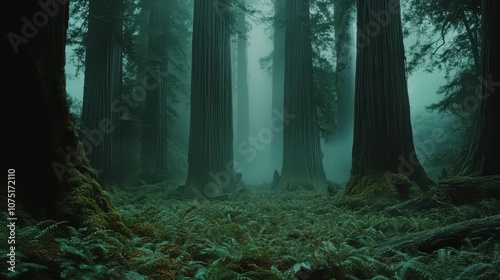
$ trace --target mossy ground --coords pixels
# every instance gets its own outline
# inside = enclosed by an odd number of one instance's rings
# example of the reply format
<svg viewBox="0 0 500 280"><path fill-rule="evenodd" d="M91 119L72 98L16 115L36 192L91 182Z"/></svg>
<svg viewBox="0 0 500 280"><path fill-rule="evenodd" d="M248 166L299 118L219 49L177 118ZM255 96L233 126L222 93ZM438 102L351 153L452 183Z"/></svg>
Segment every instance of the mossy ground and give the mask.
<svg viewBox="0 0 500 280"><path fill-rule="evenodd" d="M421 195L422 194L418 186L403 175L373 170L362 174L357 174L351 177L347 184L338 197L337 202L336 200L337 205L343 205L355 208L367 205L393 205L401 202Z"/></svg>
<svg viewBox="0 0 500 280"><path fill-rule="evenodd" d="M133 234L132 238L125 237L113 231L105 231L86 228L76 230L67 223L50 221L17 229L18 274L8 274L3 267L4 276L16 279L129 279L302 279L298 277L327 277L309 279L494 279L492 275L500 275L500 244L498 240L469 240L462 248L443 248L429 255L415 251L396 252L389 256L378 255L374 246L382 242L402 237L407 234L440 227L449 224L474 218L489 216L500 212L500 200L486 200L476 205L433 209L424 212L375 210L369 207L363 207L353 210L336 204L337 197L330 196L325 192L297 192L274 194L267 188L255 188L240 192L223 200L188 200L182 198L176 187L165 184L156 184L117 189L110 196L122 219ZM0 226L5 228L6 216L0 220ZM6 239L2 230L1 240Z"/></svg>

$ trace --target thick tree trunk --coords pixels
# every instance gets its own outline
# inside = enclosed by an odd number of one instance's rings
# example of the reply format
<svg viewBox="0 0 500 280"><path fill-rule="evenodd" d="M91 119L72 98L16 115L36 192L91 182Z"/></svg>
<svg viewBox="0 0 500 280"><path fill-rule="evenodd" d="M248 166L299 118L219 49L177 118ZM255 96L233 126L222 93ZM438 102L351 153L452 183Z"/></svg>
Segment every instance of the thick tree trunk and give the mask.
<svg viewBox="0 0 500 280"><path fill-rule="evenodd" d="M339 139L351 139L353 131L354 107L354 71L352 62L355 58L353 49L354 45L354 33L351 26L353 18L352 16L353 12L354 1L339 1L335 1L334 10L334 18L335 40L336 56L337 60L336 71L337 110L337 134Z"/></svg>
<svg viewBox="0 0 500 280"><path fill-rule="evenodd" d="M192 59L191 108L188 162L189 163L188 174L185 190L185 195L189 197L217 197L233 190L234 184L233 149L232 95L231 82L230 42L229 21L230 11L224 8L230 4L220 0L216 6L212 1L194 0L194 14Z"/></svg>
<svg viewBox="0 0 500 280"><path fill-rule="evenodd" d="M289 0L286 5L286 35L285 68L285 85L284 89L285 99L284 105L285 115L289 117L289 123L284 126L284 142L282 171L277 190L315 189L319 186L326 186L326 178L323 167L318 125L316 115L313 93L311 30L309 14L309 0Z"/></svg>
<svg viewBox="0 0 500 280"><path fill-rule="evenodd" d="M382 255L391 254L394 250L401 251L412 249L416 249L422 252L431 253L438 249L446 247L458 247L463 244L465 240L477 237L482 237L486 239L492 237L499 239L500 233L500 215L497 215L489 217L469 220L462 222L456 223L440 228L412 234L400 239L386 242L379 244L374 248Z"/></svg>
<svg viewBox="0 0 500 280"><path fill-rule="evenodd" d="M238 94L237 97L237 146L241 143L249 141L249 129L250 131L249 122L250 117L249 114L249 101L247 75L247 50L248 42L247 37L248 29L247 31L245 11L239 9L238 14L237 22L238 34L238 54L237 89ZM238 163L243 164L247 162L246 158L240 153L237 158Z"/></svg>
<svg viewBox="0 0 500 280"><path fill-rule="evenodd" d="M10 89L7 102L8 122L6 129L10 134L7 145L4 146L8 168L15 170L15 197L11 197L16 204L12 217L16 216L23 207L36 219L45 219L68 220L74 225L125 230L124 226L99 185L92 177L96 174L90 167L69 116L69 108L66 97L65 82L65 43L68 18L68 5L54 1L54 5L49 8L50 14L36 1L12 1L4 8L9 13L4 16L6 24L7 38L14 36L23 43L11 43L5 53L7 59L3 65L6 75L6 86ZM20 18L26 18L30 23L22 22ZM33 18L36 13L39 19ZM46 21L38 21L45 17Z"/></svg>
<svg viewBox="0 0 500 280"><path fill-rule="evenodd" d="M500 32L500 2L491 0L482 0L483 22L482 70L481 81L481 91L477 96L473 96L480 105L477 111L474 134L474 137L466 159L463 164L461 174L471 176L500 175L500 118L498 113L500 109L500 54L498 50L500 49L500 39L498 35Z"/></svg>
<svg viewBox="0 0 500 280"><path fill-rule="evenodd" d="M112 111L112 104L120 99L120 89L122 81L122 52L121 47L122 25L122 0L89 0L89 13L88 34L86 40L85 75L82 115L82 143L93 168L98 172L98 181L105 184L117 179L119 175L117 169L121 152L119 145L120 141L120 123L116 113ZM111 131L106 132L102 130L103 123L112 127Z"/></svg>
<svg viewBox="0 0 500 280"><path fill-rule="evenodd" d="M382 175L386 172L401 173L417 183L424 191L432 183L418 161L414 148L404 58L405 60L399 1L379 0L358 0L357 7L358 28L356 70L354 132L352 167L352 175L361 175L375 169Z"/></svg>
<svg viewBox="0 0 500 280"><path fill-rule="evenodd" d="M167 46L168 11L166 1L158 0L154 0L150 2L149 13L148 56L148 63L145 74L147 95L145 100L144 121L142 144L142 156L143 168L146 178L154 178L158 179L166 177L167 169L167 84L168 67Z"/></svg>
<svg viewBox="0 0 500 280"><path fill-rule="evenodd" d="M271 146L271 162L273 170L280 170L283 156L283 138L284 122L282 118L276 115L278 112L281 116L284 111L284 78L285 56L285 25L286 21L285 0L274 0L274 37L272 81L272 110L271 121L274 128Z"/></svg>

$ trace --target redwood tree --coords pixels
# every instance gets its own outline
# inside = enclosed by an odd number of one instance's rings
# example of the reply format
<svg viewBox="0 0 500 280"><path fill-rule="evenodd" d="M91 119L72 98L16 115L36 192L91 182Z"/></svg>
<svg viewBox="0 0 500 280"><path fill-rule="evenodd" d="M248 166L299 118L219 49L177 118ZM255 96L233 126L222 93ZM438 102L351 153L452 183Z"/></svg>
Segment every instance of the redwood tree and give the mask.
<svg viewBox="0 0 500 280"><path fill-rule="evenodd" d="M116 178L120 152L119 146L120 140L120 124L116 113L111 111L113 102L120 99L120 89L122 82L122 49L121 45L122 35L122 19L123 0L89 0L89 9L88 32L86 39L85 75L82 114L83 137L88 140L89 145L85 145L87 155L92 165L98 172L98 178L101 183L109 182ZM103 122L111 124L113 130L103 134L101 127Z"/></svg>
<svg viewBox="0 0 500 280"><path fill-rule="evenodd" d="M66 31L68 22L68 5L55 1L49 8L50 14L35 1L13 1L7 3L5 19L6 35L2 38L15 39L5 48L4 72L6 76L6 86L10 89L8 97L8 125L5 130L12 134L4 147L8 164L7 168L15 169L15 197L9 196L17 202L14 216L22 220L22 210L29 212L33 218L40 220L45 219L68 220L72 225L106 228L125 229L110 203L103 193L100 186L93 178L95 174L86 158L70 117L66 94L65 58ZM37 21L35 28L26 28L27 23L21 20L24 16L32 25L35 13L41 19L45 18L46 22Z"/></svg>
<svg viewBox="0 0 500 280"><path fill-rule="evenodd" d="M285 20L286 22L285 0L274 0L274 28L272 74L272 113L271 117L272 125L278 128L273 133L273 139L271 145L271 163L276 165L275 169L280 169L281 162L283 154L283 130L281 129L284 125L283 120L277 116L275 111L279 112L280 114L284 112L283 103L284 105L284 78L285 56Z"/></svg>
<svg viewBox="0 0 500 280"><path fill-rule="evenodd" d="M145 101L144 116L144 123L142 143L142 154L143 170L147 177L154 175L154 177L165 178L167 171L167 78L168 69L167 46L167 27L169 17L166 0L150 0L149 11L148 55L148 59L146 75L145 79L147 79L146 87L147 93Z"/></svg>
<svg viewBox="0 0 500 280"><path fill-rule="evenodd" d="M215 197L231 191L234 185L233 150L232 92L231 83L230 38L229 21L231 14L226 1L218 1L194 0L194 16L192 50L191 101L190 129L188 159L188 175L184 194L189 197Z"/></svg>
<svg viewBox="0 0 500 280"><path fill-rule="evenodd" d="M468 152L468 155L462 168L462 174L475 176L496 175L500 175L500 119L498 111L500 110L500 39L498 35L500 32L500 2L492 0L484 0L481 2L482 8L483 20L482 61L481 90L478 95L474 96L475 100L479 102L479 106L476 117L475 127L473 140Z"/></svg>
<svg viewBox="0 0 500 280"><path fill-rule="evenodd" d="M326 178L323 167L319 132L313 95L313 91L311 31L308 0L289 0L286 4L286 28L284 94L284 115L289 117L289 123L284 126L283 159L281 176L277 188L279 190L313 189L326 184Z"/></svg>
<svg viewBox="0 0 500 280"><path fill-rule="evenodd" d="M352 157L352 176L363 176L372 171L382 174L386 172L401 173L417 183L421 187L425 189L432 183L416 157L413 140L407 84L404 61L405 57L399 4L399 0L357 0L357 21L358 28L357 47L355 93L354 139ZM362 189L370 186L359 186ZM348 189L355 186L347 185Z"/></svg>
<svg viewBox="0 0 500 280"><path fill-rule="evenodd" d="M250 117L249 114L249 94L248 90L247 63L248 59L247 52L248 42L247 38L248 34L246 19L246 12L242 9L238 11L237 17L238 39L238 54L237 89L238 93L237 98L237 144L243 143L244 141L248 141L250 131L249 122ZM241 154L239 156L238 162L242 164L247 162Z"/></svg>

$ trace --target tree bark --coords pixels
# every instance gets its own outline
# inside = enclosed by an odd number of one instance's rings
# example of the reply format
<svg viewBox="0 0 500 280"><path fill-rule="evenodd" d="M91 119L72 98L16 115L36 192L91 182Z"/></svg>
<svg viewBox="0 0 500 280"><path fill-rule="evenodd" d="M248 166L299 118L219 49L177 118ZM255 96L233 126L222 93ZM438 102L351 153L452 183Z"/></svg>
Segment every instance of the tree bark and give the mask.
<svg viewBox="0 0 500 280"><path fill-rule="evenodd" d="M153 0L150 2L149 13L148 56L148 62L145 75L147 91L145 102L144 117L144 123L142 143L142 156L143 168L146 178L165 178L167 173L167 95L168 91L167 86L168 65L167 46L168 11L166 1L158 0Z"/></svg>
<svg viewBox="0 0 500 280"><path fill-rule="evenodd" d="M393 250L402 251L412 249L416 249L422 252L429 253L441 248L448 247L458 247L464 243L465 239L468 239L478 237L482 237L486 239L492 237L498 239L500 234L500 215L497 215L489 217L469 220L453 224L436 229L415 233L399 239L382 243L374 246L378 253L383 255L390 254Z"/></svg>
<svg viewBox="0 0 500 280"><path fill-rule="evenodd" d="M247 52L248 41L247 39L248 33L245 12L244 10L239 10L237 16L238 40L238 54L237 89L238 93L237 98L237 145L244 142L248 141L250 132L249 121L250 118L249 113L249 101L247 69L247 63L248 59ZM240 164L246 163L247 161L240 152L237 159Z"/></svg>
<svg viewBox="0 0 500 280"><path fill-rule="evenodd" d="M379 0L358 0L357 5L358 30L356 68L355 96L354 137L352 157L352 175L363 174L372 170L379 170L382 175L384 172L401 173L417 183L425 191L432 183L419 162L414 148L404 58L405 60L399 1Z"/></svg>
<svg viewBox="0 0 500 280"><path fill-rule="evenodd" d="M289 123L284 126L284 142L282 171L277 190L314 189L321 186L326 186L326 178L323 167L319 132L313 93L311 30L309 12L309 0L289 0L286 5L285 84L284 88L285 100L284 104L285 114Z"/></svg>
<svg viewBox="0 0 500 280"><path fill-rule="evenodd" d="M230 12L228 8L230 4L225 1L214 2L202 0L194 0L194 14L192 59L191 108L188 160L189 165L188 176L184 194L189 197L216 197L232 191L234 186L233 137L232 105L231 73L229 20Z"/></svg>
<svg viewBox="0 0 500 280"><path fill-rule="evenodd" d="M271 159L272 169L276 170L280 170L283 156L283 139L284 121L276 115L276 113L283 114L284 110L284 84L285 50L285 25L286 21L285 0L274 0L274 35L273 48L272 93L272 112L271 119L272 125L277 128L273 132L273 136L271 146Z"/></svg>
<svg viewBox="0 0 500 280"><path fill-rule="evenodd" d="M82 143L92 166L98 173L98 179L100 183L105 184L110 183L114 180L119 179L119 173L117 169L121 152L119 145L120 141L120 123L116 113L112 111L112 104L120 99L120 89L122 82L122 50L121 46L122 30L122 0L89 0L89 11L88 34L86 40L85 73L82 118ZM110 125L110 131L102 131L103 122Z"/></svg>
<svg viewBox="0 0 500 280"><path fill-rule="evenodd" d="M6 75L5 85L10 88L7 105L9 121L6 130L11 134L4 149L9 168L15 170L15 209L13 217L23 208L37 220L50 219L69 221L72 225L114 229L126 231L117 213L104 195L100 186L93 178L95 174L89 164L70 118L66 94L65 57L66 32L68 21L68 5L57 2L51 9L52 14L44 14L47 20L43 25L33 17L37 13L42 20L44 11L36 1L13 1L6 4L6 34L17 34L18 38L23 38L21 45L11 44L5 49L6 60L3 65ZM23 31L25 24L20 18L25 18L32 23L38 22L34 28Z"/></svg>
<svg viewBox="0 0 500 280"><path fill-rule="evenodd" d="M444 197L453 204L456 205L472 203L476 203L485 199L496 198L500 199L500 176L492 176L487 176L475 178L462 178L458 177L439 181L437 191L441 193L440 197Z"/></svg>
<svg viewBox="0 0 500 280"><path fill-rule="evenodd" d="M415 198L386 209L385 212L392 213L396 213L400 210L414 210L419 211L439 207L449 207L454 205L471 204L476 204L483 200L494 198L500 199L500 176L486 176L477 178L463 177L459 177L440 180L437 187L431 189L421 197Z"/></svg>
<svg viewBox="0 0 500 280"><path fill-rule="evenodd" d="M498 35L500 32L500 4L498 1L482 0L483 27L482 64L483 65L481 78L481 92L473 96L475 102L479 102L479 107L477 111L475 125L473 140L461 169L461 175L473 176L500 175L500 133L500 118L498 113L500 109L500 54L498 51L500 48L500 39Z"/></svg>

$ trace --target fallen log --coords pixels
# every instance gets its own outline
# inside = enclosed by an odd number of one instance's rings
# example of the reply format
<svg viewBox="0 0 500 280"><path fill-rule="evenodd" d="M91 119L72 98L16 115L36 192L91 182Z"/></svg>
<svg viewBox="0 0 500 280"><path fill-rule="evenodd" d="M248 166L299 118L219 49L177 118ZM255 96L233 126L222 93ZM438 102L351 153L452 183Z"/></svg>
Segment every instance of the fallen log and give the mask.
<svg viewBox="0 0 500 280"><path fill-rule="evenodd" d="M478 177L474 178L470 177L458 177L443 179L438 182L438 187L437 191L441 192L451 203L456 205L463 204L474 203L486 199L495 198L500 199L500 176L496 175L492 175L490 176Z"/></svg>
<svg viewBox="0 0 500 280"><path fill-rule="evenodd" d="M388 213L396 213L400 210L417 210L415 211L427 210L433 208L476 203L482 200L495 198L500 200L500 176L493 175L491 176L479 177L475 178L469 177L457 177L442 179L438 181L438 186L432 188L426 193L421 196L387 208L384 211Z"/></svg>
<svg viewBox="0 0 500 280"><path fill-rule="evenodd" d="M451 224L447 226L431 230L411 234L402 238L381 243L375 246L376 251L382 255L391 254L392 251L402 251L414 249L422 252L429 253L441 248L448 247L458 247L464 243L465 239L478 237L487 238L493 237L500 240L500 214L478 219L473 219L457 223Z"/></svg>

